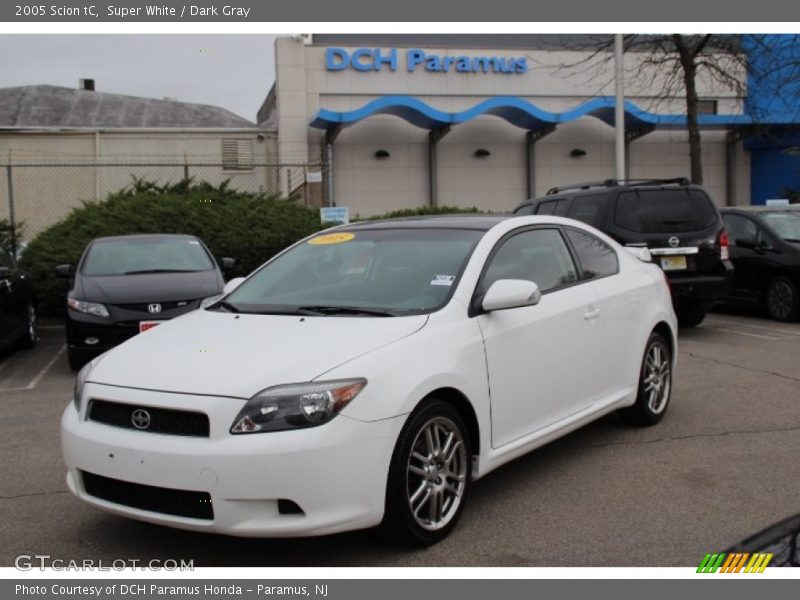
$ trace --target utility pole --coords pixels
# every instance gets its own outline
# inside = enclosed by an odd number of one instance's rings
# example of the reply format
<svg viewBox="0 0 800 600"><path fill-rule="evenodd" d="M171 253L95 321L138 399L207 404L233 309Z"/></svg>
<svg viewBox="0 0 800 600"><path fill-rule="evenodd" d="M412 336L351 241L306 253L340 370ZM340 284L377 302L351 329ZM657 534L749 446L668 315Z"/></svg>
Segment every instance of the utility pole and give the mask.
<svg viewBox="0 0 800 600"><path fill-rule="evenodd" d="M625 151L624 99L624 75L623 52L623 34L615 34L614 42L615 56L614 60L615 70L615 143L616 165L616 179L621 180L626 178Z"/></svg>

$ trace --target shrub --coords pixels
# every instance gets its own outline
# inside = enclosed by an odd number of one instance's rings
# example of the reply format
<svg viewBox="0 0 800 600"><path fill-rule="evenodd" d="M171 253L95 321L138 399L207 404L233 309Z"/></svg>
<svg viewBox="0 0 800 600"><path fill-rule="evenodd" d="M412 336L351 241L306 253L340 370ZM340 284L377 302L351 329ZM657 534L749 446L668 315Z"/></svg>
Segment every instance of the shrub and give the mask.
<svg viewBox="0 0 800 600"><path fill-rule="evenodd" d="M402 209L379 215L363 218L358 215L353 219L354 221L396 218L431 215L462 214L482 213L483 212L474 207L465 208L449 206L426 206L424 207Z"/></svg>
<svg viewBox="0 0 800 600"><path fill-rule="evenodd" d="M162 186L139 180L123 191L112 194L103 202L86 202L62 220L39 234L27 247L22 260L23 266L32 275L41 314L56 315L63 311L65 282L54 277L55 265L66 263L76 265L87 244L96 237L142 233L185 233L195 235L204 241L215 257L231 256L237 260L236 267L231 277L245 275L291 243L322 228L317 210L306 208L288 200L231 190L225 183L217 187L185 181L172 185Z"/></svg>

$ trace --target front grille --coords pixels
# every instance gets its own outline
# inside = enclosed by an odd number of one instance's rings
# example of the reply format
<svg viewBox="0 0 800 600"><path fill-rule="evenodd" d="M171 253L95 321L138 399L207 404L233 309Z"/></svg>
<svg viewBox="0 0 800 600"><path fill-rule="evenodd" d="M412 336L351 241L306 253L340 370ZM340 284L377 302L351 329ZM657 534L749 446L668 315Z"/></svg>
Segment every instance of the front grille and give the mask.
<svg viewBox="0 0 800 600"><path fill-rule="evenodd" d="M213 508L210 495L205 492L188 491L138 484L105 477L87 472L82 472L83 485L87 494L106 501L146 511L197 519L214 520Z"/></svg>
<svg viewBox="0 0 800 600"><path fill-rule="evenodd" d="M152 433L193 437L209 437L209 420L206 414L197 412L120 403L92 399L89 404L87 418L93 421L116 427ZM138 423L138 427L134 424L134 420Z"/></svg>
<svg viewBox="0 0 800 600"><path fill-rule="evenodd" d="M150 304L160 304L160 312L164 312L180 308L189 308L198 303L198 300L194 299L192 300L188 300L164 302L153 301L149 303L117 304L111 305L113 306L122 309L136 312L149 313L148 308ZM158 313L154 313L153 316L157 317Z"/></svg>

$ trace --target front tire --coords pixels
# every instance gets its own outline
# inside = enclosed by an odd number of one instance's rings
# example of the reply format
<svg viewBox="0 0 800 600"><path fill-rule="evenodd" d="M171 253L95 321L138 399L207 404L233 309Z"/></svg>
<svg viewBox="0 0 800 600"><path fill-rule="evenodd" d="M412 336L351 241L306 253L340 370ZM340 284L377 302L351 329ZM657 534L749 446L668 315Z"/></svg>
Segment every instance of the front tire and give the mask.
<svg viewBox="0 0 800 600"><path fill-rule="evenodd" d="M383 530L393 540L412 545L425 546L435 544L449 535L462 513L470 480L471 450L468 430L457 410L446 402L434 399L427 402L413 412L400 434L391 460L388 479Z"/></svg>
<svg viewBox="0 0 800 600"><path fill-rule="evenodd" d="M773 319L779 321L792 321L797 320L800 315L800 297L797 286L791 279L781 276L772 280L768 286L765 298L765 303L768 314Z"/></svg>
<svg viewBox="0 0 800 600"><path fill-rule="evenodd" d="M33 349L37 344L39 339L38 332L38 324L35 306L34 306L33 301L29 301L27 312L27 318L25 335L19 340L19 347L25 349Z"/></svg>
<svg viewBox="0 0 800 600"><path fill-rule="evenodd" d="M622 418L629 423L638 426L652 426L659 422L663 417L667 409L671 395L672 387L672 355L669 344L662 334L654 331L650 335L646 345L641 367L637 398L635 404L620 411Z"/></svg>
<svg viewBox="0 0 800 600"><path fill-rule="evenodd" d="M79 371L83 366L89 362L89 358L83 353L72 349L68 347L67 354L69 366L72 371Z"/></svg>

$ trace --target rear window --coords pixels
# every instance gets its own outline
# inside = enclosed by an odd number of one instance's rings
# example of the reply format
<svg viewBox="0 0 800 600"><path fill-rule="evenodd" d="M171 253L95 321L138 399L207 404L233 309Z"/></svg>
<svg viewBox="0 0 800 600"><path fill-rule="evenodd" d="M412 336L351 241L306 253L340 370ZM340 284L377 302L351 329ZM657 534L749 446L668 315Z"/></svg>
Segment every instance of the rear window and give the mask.
<svg viewBox="0 0 800 600"><path fill-rule="evenodd" d="M711 227L718 221L717 213L713 204L706 194L699 190L691 189L666 189L664 190L633 190L620 193L616 202L615 221L617 225L628 230L643 233L675 233L699 231Z"/></svg>

